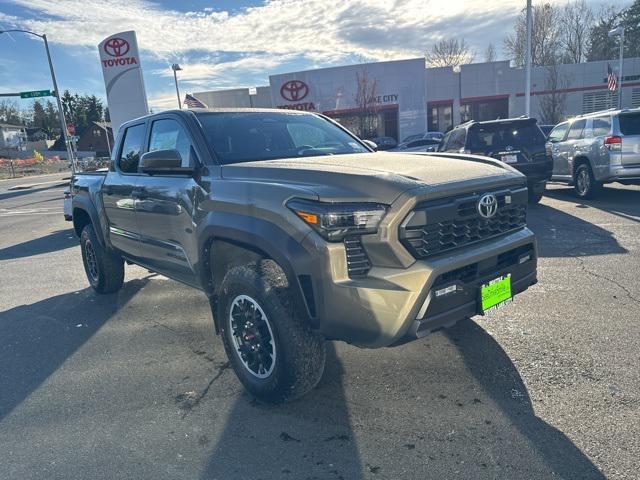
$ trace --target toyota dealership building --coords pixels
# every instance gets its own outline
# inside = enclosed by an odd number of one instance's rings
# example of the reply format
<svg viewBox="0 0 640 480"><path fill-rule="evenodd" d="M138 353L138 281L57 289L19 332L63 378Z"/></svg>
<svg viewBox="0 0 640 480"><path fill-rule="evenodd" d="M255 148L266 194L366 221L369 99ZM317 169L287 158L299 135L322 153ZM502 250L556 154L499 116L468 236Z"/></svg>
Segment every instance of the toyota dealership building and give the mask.
<svg viewBox="0 0 640 480"><path fill-rule="evenodd" d="M525 114L524 89L525 81L523 68L512 68L508 61L502 61L464 65L457 71L449 67L425 68L424 58L344 66L273 75L269 77L269 85L253 88L195 92L194 96L210 107L257 107L280 108L320 112L334 118L364 138L388 136L401 140L409 135L426 131L445 131L453 126L468 120L486 120L520 116ZM531 112L541 123L545 120L543 110L551 104L559 108L565 118L617 106L617 93L607 90L607 64L617 67L617 60L560 65L553 69L546 67L535 67L532 71ZM640 58L624 59L623 103L624 107L640 107Z"/></svg>

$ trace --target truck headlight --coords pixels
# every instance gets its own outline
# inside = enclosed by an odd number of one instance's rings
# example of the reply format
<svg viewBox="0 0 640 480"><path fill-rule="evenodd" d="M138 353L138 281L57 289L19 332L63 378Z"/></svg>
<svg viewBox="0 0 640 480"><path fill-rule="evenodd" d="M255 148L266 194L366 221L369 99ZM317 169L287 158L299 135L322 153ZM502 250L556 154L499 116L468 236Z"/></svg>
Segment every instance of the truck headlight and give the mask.
<svg viewBox="0 0 640 480"><path fill-rule="evenodd" d="M309 225L328 241L341 241L345 236L375 233L388 207L385 205L373 203L336 203L320 202L303 199L292 199L286 204L296 215Z"/></svg>

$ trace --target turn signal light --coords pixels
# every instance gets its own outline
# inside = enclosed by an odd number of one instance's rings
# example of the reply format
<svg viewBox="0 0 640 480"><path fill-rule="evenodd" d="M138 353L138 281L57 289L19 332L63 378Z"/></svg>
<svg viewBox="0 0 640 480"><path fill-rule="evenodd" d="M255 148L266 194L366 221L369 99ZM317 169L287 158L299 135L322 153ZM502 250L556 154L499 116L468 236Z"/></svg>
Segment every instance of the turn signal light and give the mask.
<svg viewBox="0 0 640 480"><path fill-rule="evenodd" d="M621 151L622 141L622 137L618 136L606 136L604 140L604 144L609 150L614 151Z"/></svg>

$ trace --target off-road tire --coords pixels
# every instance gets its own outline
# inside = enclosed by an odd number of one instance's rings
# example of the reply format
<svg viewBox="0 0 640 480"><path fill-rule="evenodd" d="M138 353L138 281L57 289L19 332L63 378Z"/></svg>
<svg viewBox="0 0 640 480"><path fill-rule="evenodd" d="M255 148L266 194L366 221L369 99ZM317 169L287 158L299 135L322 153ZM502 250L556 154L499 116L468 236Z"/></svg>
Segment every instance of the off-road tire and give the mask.
<svg viewBox="0 0 640 480"><path fill-rule="evenodd" d="M589 199L593 198L598 194L602 187L602 184L596 181L591 168L588 164L582 163L575 169L573 181L574 190L579 199Z"/></svg>
<svg viewBox="0 0 640 480"><path fill-rule="evenodd" d="M220 288L216 313L225 349L230 362L237 376L246 389L259 400L270 403L280 403L300 397L315 387L322 376L324 369L326 352L325 339L305 323L296 306L285 274L278 264L272 260L265 259L254 263L232 267L225 275ZM275 346L275 359L271 373L265 378L258 378L240 357L239 350L234 344L232 328L231 311L236 300L245 296L256 302L266 315Z"/></svg>
<svg viewBox="0 0 640 480"><path fill-rule="evenodd" d="M108 251L100 244L92 224L87 224L82 231L80 240L83 262L87 277L92 288L97 292L101 294L113 293L117 291L122 287L124 280L124 260L118 255Z"/></svg>

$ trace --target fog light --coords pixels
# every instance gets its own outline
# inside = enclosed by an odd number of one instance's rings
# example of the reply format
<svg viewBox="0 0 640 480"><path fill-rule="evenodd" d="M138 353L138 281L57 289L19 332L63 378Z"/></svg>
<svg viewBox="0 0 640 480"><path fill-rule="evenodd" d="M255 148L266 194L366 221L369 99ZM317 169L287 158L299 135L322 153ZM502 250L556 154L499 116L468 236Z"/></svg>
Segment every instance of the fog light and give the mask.
<svg viewBox="0 0 640 480"><path fill-rule="evenodd" d="M444 288L435 291L435 296L438 297L451 293L455 292L457 289L457 285L454 284Z"/></svg>

